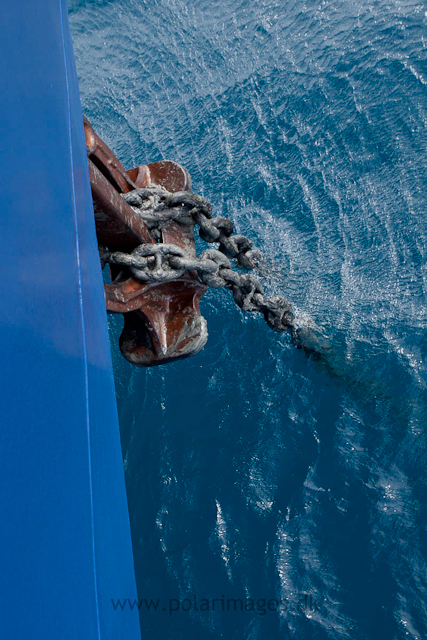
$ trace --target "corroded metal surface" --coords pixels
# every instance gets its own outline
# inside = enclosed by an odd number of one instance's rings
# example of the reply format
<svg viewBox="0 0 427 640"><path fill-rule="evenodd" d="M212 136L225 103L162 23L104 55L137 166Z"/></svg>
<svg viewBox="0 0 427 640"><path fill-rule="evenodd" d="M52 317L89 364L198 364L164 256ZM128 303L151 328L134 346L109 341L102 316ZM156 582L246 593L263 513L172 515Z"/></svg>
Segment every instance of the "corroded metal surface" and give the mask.
<svg viewBox="0 0 427 640"><path fill-rule="evenodd" d="M88 162L95 216L95 222L98 240L103 245L116 249L127 250L132 249L144 242L151 242L151 238L145 225L141 219L126 202L89 157Z"/></svg>
<svg viewBox="0 0 427 640"><path fill-rule="evenodd" d="M124 314L125 324L119 343L123 356L132 363L141 366L153 366L194 355L203 347L207 339L206 322L200 313L199 302L207 287L199 281L196 272L188 271L180 278L171 282L156 284L143 283L130 276L129 270L111 267L112 283L104 285L107 311ZM97 136L89 122L85 119L85 132L97 234L100 244L111 250L129 251L141 244L154 242L140 215L127 204L120 194L155 184L164 187L172 192L185 191L191 189L191 178L185 169L173 161L162 161L145 165L126 171L105 143ZM189 257L195 257L194 225L183 225L172 220L162 231L161 242L175 245L183 249Z"/></svg>
<svg viewBox="0 0 427 640"><path fill-rule="evenodd" d="M145 188L150 184L154 184L167 188L169 192L191 191L191 177L187 170L176 162L165 160L137 167L128 171L128 175L138 188Z"/></svg>
<svg viewBox="0 0 427 640"><path fill-rule="evenodd" d="M121 285L105 285L107 310L118 313L124 313L125 323L119 344L123 356L132 363L142 366L157 365L193 355L203 347L207 339L206 323L199 310L199 301L207 288L189 279L182 279L172 282L160 284L148 284L137 287L134 280L130 279Z"/></svg>
<svg viewBox="0 0 427 640"><path fill-rule="evenodd" d="M131 179L122 165L109 148L95 132L87 119L84 117L84 127L88 157L94 162L110 183L120 193L125 193L133 190L136 186Z"/></svg>

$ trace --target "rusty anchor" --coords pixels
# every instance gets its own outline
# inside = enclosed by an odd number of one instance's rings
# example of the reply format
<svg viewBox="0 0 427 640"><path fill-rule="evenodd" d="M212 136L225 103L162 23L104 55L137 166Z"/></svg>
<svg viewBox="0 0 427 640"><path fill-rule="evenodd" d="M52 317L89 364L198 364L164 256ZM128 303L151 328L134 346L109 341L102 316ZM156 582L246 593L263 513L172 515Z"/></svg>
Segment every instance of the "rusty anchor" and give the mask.
<svg viewBox="0 0 427 640"><path fill-rule="evenodd" d="M187 271L180 277L170 282L158 283L143 283L130 276L126 269L110 265L111 283L104 284L107 312L124 314L124 327L119 340L119 346L124 357L133 364L141 366L159 365L196 354L205 345L207 338L206 320L200 314L199 303L207 288L197 277L197 272ZM190 174L180 165L172 161L162 161L140 166L127 171L108 147L96 133L88 120L84 117L84 126L97 236L100 245L112 251L131 251L142 243L156 243L142 219L120 195L152 184L165 187L169 192L188 191L192 188ZM173 244L183 249L189 257L195 257L194 225L182 225L172 220L162 231L161 242Z"/></svg>

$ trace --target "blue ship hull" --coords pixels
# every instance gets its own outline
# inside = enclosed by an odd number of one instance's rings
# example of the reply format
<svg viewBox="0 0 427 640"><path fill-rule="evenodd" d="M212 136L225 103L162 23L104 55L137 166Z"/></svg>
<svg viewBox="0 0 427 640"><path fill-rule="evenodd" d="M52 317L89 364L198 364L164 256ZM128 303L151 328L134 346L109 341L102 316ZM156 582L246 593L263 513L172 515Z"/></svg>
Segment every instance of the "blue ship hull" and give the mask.
<svg viewBox="0 0 427 640"><path fill-rule="evenodd" d="M0 638L6 639L140 638L138 613L115 611L111 600L136 596L130 533L104 298L98 257L80 103L65 2L54 0L32 3L20 1L2 4L1 15L0 61L3 92L0 107L2 232L0 242L3 269L1 316L2 365L1 402L1 591Z"/></svg>

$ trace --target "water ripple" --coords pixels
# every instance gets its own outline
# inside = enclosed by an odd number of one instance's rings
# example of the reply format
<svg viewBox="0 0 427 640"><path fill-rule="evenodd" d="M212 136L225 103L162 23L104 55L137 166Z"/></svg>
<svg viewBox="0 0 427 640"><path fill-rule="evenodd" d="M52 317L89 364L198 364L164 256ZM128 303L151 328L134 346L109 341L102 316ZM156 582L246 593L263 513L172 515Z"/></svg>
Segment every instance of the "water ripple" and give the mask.
<svg viewBox="0 0 427 640"><path fill-rule="evenodd" d="M271 334L260 319L242 313L225 292L209 292L201 303L211 334L202 355L158 370L132 370L112 345L138 585L142 597L281 598L285 606L279 614L192 611L169 619L141 617L142 633L151 638L281 638L375 640L427 637L426 535L426 418L427 294L425 200L427 190L426 15L424 4L410 0L335 1L214 0L210 3L178 0L70 0L70 16L84 109L97 129L127 166L167 158L178 160L191 171L195 190L210 198L218 215L231 216L238 231L251 237L265 253L268 275L262 282L268 294L285 294L293 303L299 324L328 339L329 348L320 359L308 359L291 345L289 337ZM113 344L121 328L119 319L109 320Z"/></svg>

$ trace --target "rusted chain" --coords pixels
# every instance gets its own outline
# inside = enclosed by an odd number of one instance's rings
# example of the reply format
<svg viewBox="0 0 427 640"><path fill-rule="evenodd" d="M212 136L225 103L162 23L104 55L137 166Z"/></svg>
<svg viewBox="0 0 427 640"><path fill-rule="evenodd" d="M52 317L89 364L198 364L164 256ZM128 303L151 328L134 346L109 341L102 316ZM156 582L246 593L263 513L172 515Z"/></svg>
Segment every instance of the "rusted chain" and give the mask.
<svg viewBox="0 0 427 640"><path fill-rule="evenodd" d="M223 253L214 249L205 250L199 257L194 258L188 257L184 251L174 245L157 243L140 245L130 254L119 252L110 253L103 250L101 258L106 262L128 268L135 278L144 282L165 282L177 279L183 275L185 271L196 270L204 283L212 288L226 288L232 291L235 302L242 310L252 312L257 311L262 313L269 327L278 332L282 332L293 327L293 316L291 304L283 296L265 297L262 286L256 278L249 274L240 274L232 270L230 261Z"/></svg>
<svg viewBox="0 0 427 640"><path fill-rule="evenodd" d="M261 254L257 249L253 249L253 241L242 235L233 235L234 229L232 221L224 217L212 217L212 205L201 196L188 192L169 193L166 189L153 185L153 188L137 189L122 196L139 214L150 230L160 231L163 226L172 220L185 224L194 223L200 227L199 234L202 239L209 243L219 243L218 250L230 259L236 259L237 264L244 269L254 269L257 261L261 258Z"/></svg>
<svg viewBox="0 0 427 640"><path fill-rule="evenodd" d="M169 193L166 189L154 185L144 189L137 189L122 196L139 214L156 239L161 239L161 229L172 221L184 224L196 224L200 227L199 234L204 241L211 243L219 243L218 249L208 249L196 258L189 257L184 250L173 245L158 243L140 245L130 254L119 252L111 253L103 251L100 257L103 261L127 267L135 278L145 282L165 282L179 278L187 271L196 270L202 282L213 288L226 288L232 291L235 302L244 311L262 313L269 327L278 333L289 329L293 330L294 339L297 334L294 328L292 305L282 296L265 297L261 283L251 274L240 274L232 270L230 259L234 259L241 268L252 270L263 255L253 245L252 241L241 235L233 235L234 229L233 223L225 217L212 217L212 205L201 196L188 192Z"/></svg>

